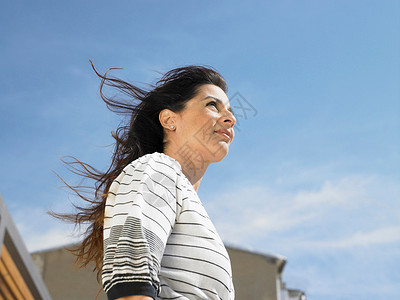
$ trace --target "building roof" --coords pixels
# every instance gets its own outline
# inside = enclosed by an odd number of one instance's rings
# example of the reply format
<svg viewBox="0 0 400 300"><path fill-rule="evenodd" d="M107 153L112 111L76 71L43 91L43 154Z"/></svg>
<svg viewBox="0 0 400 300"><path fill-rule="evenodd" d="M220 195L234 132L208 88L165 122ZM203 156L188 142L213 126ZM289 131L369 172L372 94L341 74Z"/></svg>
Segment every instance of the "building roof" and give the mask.
<svg viewBox="0 0 400 300"><path fill-rule="evenodd" d="M260 251L255 250L251 249L253 248L234 245L225 242L225 246L233 250L244 252L255 255L260 256L268 262L276 265L279 273L280 274L282 273L287 261L287 259L285 256L277 254L272 254Z"/></svg>

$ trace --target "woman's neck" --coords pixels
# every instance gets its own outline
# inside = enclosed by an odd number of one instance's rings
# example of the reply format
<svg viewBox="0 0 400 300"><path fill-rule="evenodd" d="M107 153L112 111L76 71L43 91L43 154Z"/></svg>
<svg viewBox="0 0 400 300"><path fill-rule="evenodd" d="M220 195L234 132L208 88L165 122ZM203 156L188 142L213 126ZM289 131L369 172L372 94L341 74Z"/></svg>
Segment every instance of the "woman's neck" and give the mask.
<svg viewBox="0 0 400 300"><path fill-rule="evenodd" d="M192 185L196 192L198 191L201 181L209 165L209 163L201 159L196 159L196 156L192 155L192 156L185 155L182 151L172 151L169 149L165 149L164 154L168 155L178 161L182 168L182 171Z"/></svg>

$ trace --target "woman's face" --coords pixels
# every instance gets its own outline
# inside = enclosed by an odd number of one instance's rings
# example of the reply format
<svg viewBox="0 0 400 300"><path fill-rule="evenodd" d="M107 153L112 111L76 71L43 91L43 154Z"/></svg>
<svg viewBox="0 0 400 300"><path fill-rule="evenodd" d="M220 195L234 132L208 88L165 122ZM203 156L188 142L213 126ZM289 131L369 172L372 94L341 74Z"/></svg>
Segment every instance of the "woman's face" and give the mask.
<svg viewBox="0 0 400 300"><path fill-rule="evenodd" d="M176 114L175 125L176 129L175 134L176 140L176 145L179 145L178 150L187 156L192 156L192 159L203 160L204 163L210 163L222 160L228 152L230 144L234 137L234 132L233 127L236 121L231 109L228 97L222 89L217 86L210 84L206 84L199 87L197 95L187 102L184 110Z"/></svg>

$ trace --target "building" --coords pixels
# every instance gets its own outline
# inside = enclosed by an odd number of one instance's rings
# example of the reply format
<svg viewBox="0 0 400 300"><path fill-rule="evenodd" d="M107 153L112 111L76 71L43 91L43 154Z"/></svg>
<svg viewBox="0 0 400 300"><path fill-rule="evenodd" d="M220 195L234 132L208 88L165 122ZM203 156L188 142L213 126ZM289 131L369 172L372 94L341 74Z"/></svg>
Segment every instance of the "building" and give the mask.
<svg viewBox="0 0 400 300"><path fill-rule="evenodd" d="M234 285L235 285L236 300L306 300L305 295L301 291L295 290L287 290L282 280L282 273L287 260L283 257L258 253L234 247L227 246L227 249L232 262ZM74 264L75 260L74 255L63 247L59 248L36 252L32 254L33 259L39 269L39 271L54 300L72 300L91 299L106 300L106 296L97 280L96 275L93 271L94 265L90 265L86 268L80 269Z"/></svg>
<svg viewBox="0 0 400 300"><path fill-rule="evenodd" d="M24 244L0 194L0 197L0 280L0 299L12 300L16 299L20 300L51 300L50 295L45 285Z"/></svg>

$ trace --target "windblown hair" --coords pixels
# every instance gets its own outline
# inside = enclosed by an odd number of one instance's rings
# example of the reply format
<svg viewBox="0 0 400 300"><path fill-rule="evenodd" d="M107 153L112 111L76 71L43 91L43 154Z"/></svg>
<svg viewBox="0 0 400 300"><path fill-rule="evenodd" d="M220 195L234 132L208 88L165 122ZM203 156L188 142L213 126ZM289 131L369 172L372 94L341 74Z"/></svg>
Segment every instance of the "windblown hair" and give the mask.
<svg viewBox="0 0 400 300"><path fill-rule="evenodd" d="M159 120L159 113L164 109L169 109L175 112L181 111L185 108L187 101L195 97L199 87L205 84L213 84L227 92L227 86L223 77L212 68L201 66L187 66L174 69L168 72L157 81L155 85L150 85L150 90L144 90L132 84L108 75L109 69L103 76L98 72L90 60L93 69L101 81L100 88L100 96L111 111L127 116L125 124L121 124L112 135L115 140L115 147L109 168L104 172L98 170L89 165L73 157L63 161L71 172L94 182L90 193L85 186L73 186L63 181L77 196L86 202L87 206L74 205L76 213L65 214L50 212L52 216L77 225L89 225L83 235L83 241L71 251L77 256L77 263L83 268L93 261L99 278L101 273L103 260L103 224L105 205L109 189L113 181L130 162L146 154L164 151L164 131ZM103 93L106 86L117 89L118 94L127 98L121 100L115 96L109 97Z"/></svg>

